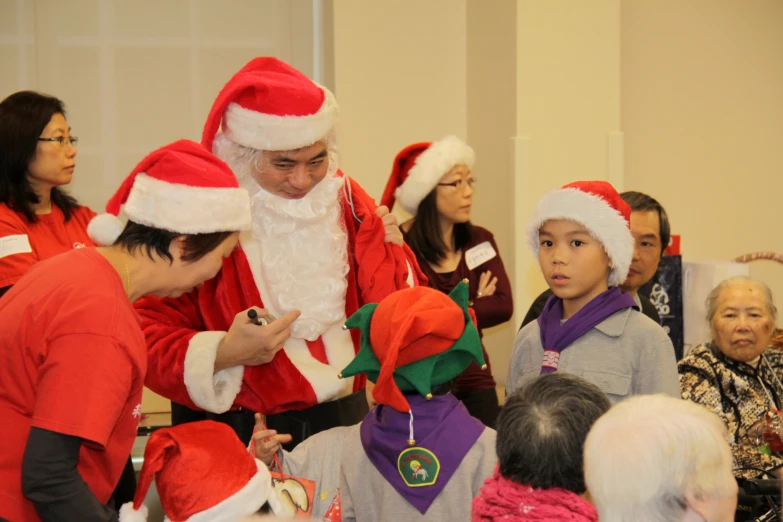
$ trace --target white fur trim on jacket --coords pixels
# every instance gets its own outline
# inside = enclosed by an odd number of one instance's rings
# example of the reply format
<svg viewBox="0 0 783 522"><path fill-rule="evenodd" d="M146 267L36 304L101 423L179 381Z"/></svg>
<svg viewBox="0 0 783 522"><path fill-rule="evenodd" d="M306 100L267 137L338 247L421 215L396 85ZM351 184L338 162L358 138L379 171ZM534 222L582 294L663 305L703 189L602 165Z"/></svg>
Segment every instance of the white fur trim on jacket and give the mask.
<svg viewBox="0 0 783 522"><path fill-rule="evenodd" d="M245 230L251 227L251 214L249 194L244 188L203 188L170 183L141 173L137 175L124 208L125 213L131 221L147 226L184 234L193 234Z"/></svg>
<svg viewBox="0 0 783 522"><path fill-rule="evenodd" d="M464 164L471 170L475 161L474 151L471 147L455 136L448 136L435 142L417 157L404 182L395 190L395 198L406 212L415 216L421 202L437 185L442 176L449 172L454 166Z"/></svg>
<svg viewBox="0 0 783 522"><path fill-rule="evenodd" d="M635 243L627 222L620 212L611 207L603 198L574 188L566 188L553 191L540 198L527 229L528 243L537 258L540 246L539 230L546 221L556 219L564 219L578 223L587 228L591 235L601 242L612 264L612 268L609 279L609 286L618 286L624 282L632 261Z"/></svg>
<svg viewBox="0 0 783 522"><path fill-rule="evenodd" d="M228 105L222 120L222 131L228 139L243 146L259 150L272 151L281 151L297 149L309 146L325 138L336 125L339 111L335 98L328 89L321 87L326 96L320 109L315 114L304 116L281 116L261 113L244 108L233 102Z"/></svg>
<svg viewBox="0 0 783 522"><path fill-rule="evenodd" d="M133 502L127 502L120 507L119 514L119 522L147 522L148 512L148 507L142 503L138 511L133 508Z"/></svg>
<svg viewBox="0 0 783 522"><path fill-rule="evenodd" d="M356 352L350 332L342 330L343 321L331 325L322 336L329 364L324 364L313 356L304 339L289 337L284 344L284 352L294 366L311 387L319 403L337 399L353 393L354 377L339 379L339 372L348 364L343 362L352 360ZM264 307L275 316L280 317L280 313L274 306L262 274L261 263L260 245L250 232L242 232L240 236L240 243L249 265Z"/></svg>
<svg viewBox="0 0 783 522"><path fill-rule="evenodd" d="M198 407L213 413L223 413L229 410L241 388L244 370L244 366L237 366L228 368L215 372L214 365L218 346L227 333L220 331L206 331L198 333L191 338L184 362L184 383L191 399Z"/></svg>

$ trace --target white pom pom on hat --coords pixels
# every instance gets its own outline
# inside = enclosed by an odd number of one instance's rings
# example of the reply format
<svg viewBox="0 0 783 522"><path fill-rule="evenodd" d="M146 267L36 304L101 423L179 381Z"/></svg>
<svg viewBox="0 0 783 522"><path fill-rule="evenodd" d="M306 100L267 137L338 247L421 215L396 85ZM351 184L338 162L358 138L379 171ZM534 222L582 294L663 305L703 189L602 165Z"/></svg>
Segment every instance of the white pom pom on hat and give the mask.
<svg viewBox="0 0 783 522"><path fill-rule="evenodd" d="M88 235L100 246L112 245L120 234L124 227L118 217L122 207L131 221L154 228L182 234L195 234L250 229L251 215L249 196L246 190L240 188L234 175L228 166L197 143L187 140L181 140L156 150L143 159L130 174L107 204L106 213L94 217L88 225Z"/></svg>

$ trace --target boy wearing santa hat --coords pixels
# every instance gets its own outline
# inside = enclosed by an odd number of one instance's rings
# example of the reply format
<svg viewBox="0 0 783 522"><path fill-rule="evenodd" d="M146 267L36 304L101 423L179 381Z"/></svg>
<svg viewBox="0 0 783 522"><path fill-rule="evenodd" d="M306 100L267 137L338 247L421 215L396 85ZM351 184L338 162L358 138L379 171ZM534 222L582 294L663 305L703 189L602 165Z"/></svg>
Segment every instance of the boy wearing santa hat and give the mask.
<svg viewBox="0 0 783 522"><path fill-rule="evenodd" d="M424 282L411 249L404 246L394 216L375 204L359 185L339 171L335 133L338 109L333 94L278 59L263 57L250 61L225 86L212 106L201 141L229 164L241 185L250 191L252 203L252 230L240 237L240 247L228 259L220 276L177 300L146 299L138 305L149 347L150 364L147 385L154 391L186 407L234 418L247 441L254 425L253 412L266 413L270 427L293 435L295 443L320 430L357 423L367 411L363 377L339 380L336 375L358 351L358 336L342 330L345 319L367 302L376 302L394 291ZM269 326L255 327L245 313L252 306L261 306L260 317L274 319ZM193 418L193 413L174 406L175 423L181 413ZM284 324L276 336L268 334L277 322ZM187 208L188 213L208 212L208 208Z"/></svg>
<svg viewBox="0 0 783 522"><path fill-rule="evenodd" d="M4 419L0 457L0 518L20 522L44 520L116 521L117 511L108 503L130 454L141 415L141 399L147 365L146 344L132 303L144 295L177 297L215 275L238 242L238 231L250 227L250 205L247 191L240 188L228 167L197 143L182 140L151 153L135 168L107 205L108 215L97 216L87 230L119 235L111 247L76 249L36 264L0 301L0 418ZM194 202L211 205L211 213L183 220L178 208ZM115 216L123 205L129 220L124 229Z"/></svg>
<svg viewBox="0 0 783 522"><path fill-rule="evenodd" d="M469 284L461 281L449 296L435 289L421 287L398 291L377 304L366 305L348 320L346 327L361 331L361 351L340 375L344 379L364 372L374 384L373 397L378 405L357 426L326 431L310 439L303 448L281 455L284 470L316 481L316 494L324 493L318 509L319 514L326 510L338 489L342 521L425 520L470 521L470 502L496 465L495 432L470 415L465 407L450 391L454 381L471 362L486 365L473 313L468 307ZM264 446L257 439L257 456L264 458ZM259 432L259 439L270 434Z"/></svg>
<svg viewBox="0 0 783 522"><path fill-rule="evenodd" d="M662 328L648 317L633 310L638 307L633 297L617 287L625 280L633 256L634 240L629 228L630 208L610 183L602 181L579 181L551 192L539 200L527 229L528 243L539 260L543 275L553 292L539 318L526 326L518 333L512 355L507 382L507 394L511 393L538 375L560 371L576 374L597 385L613 403L632 395L662 393L679 397L677 369L671 340Z"/></svg>

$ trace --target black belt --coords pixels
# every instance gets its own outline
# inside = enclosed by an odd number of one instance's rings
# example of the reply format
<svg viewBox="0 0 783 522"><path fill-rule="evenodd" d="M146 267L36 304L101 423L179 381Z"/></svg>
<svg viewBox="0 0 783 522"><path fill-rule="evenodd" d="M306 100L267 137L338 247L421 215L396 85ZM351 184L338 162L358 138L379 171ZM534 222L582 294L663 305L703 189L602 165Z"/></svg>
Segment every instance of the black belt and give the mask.
<svg viewBox="0 0 783 522"><path fill-rule="evenodd" d="M339 426L348 426L356 424L362 420L369 410L364 389L337 400L317 404L304 410L294 410L274 415L267 416L266 422L268 429L273 429L282 434L290 434L293 438L292 443L285 445L285 449L291 451L298 443L315 434Z"/></svg>

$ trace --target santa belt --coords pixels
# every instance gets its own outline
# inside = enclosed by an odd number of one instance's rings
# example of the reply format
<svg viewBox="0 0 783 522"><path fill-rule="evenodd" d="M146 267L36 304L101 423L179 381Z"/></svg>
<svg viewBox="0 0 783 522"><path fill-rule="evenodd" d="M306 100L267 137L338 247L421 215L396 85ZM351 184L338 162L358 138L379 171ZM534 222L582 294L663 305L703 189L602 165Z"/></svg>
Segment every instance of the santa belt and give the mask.
<svg viewBox="0 0 783 522"><path fill-rule="evenodd" d="M359 423L368 412L369 408L364 389L336 400L317 404L303 410L293 410L274 415L267 416L267 425L271 430L279 423L293 428L292 424L300 425L302 440L315 433L340 426L349 426Z"/></svg>

